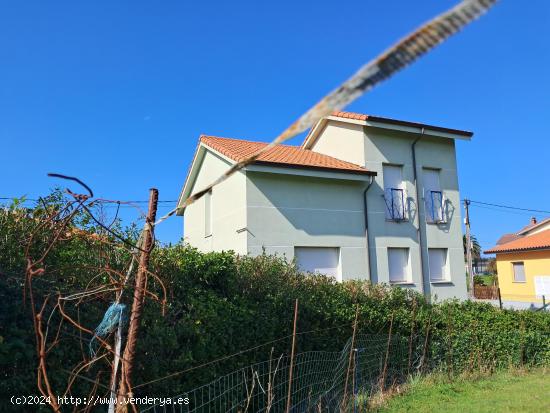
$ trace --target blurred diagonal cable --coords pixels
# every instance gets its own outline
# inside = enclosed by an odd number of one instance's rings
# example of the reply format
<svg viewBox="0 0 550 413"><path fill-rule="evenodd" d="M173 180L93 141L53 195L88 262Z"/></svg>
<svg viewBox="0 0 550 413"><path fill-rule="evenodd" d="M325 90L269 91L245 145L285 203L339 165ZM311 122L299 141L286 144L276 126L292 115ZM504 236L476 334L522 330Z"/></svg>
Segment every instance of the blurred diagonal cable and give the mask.
<svg viewBox="0 0 550 413"><path fill-rule="evenodd" d="M251 156L235 164L208 186L190 196L178 205L177 209L183 209L193 203L214 187L235 173L254 161L262 154L268 151L277 145L295 136L311 127L320 119L336 110L341 109L378 84L412 63L419 58L489 10L498 0L464 0L456 6L432 19L410 34L399 41L380 55L362 67L350 78L322 99L269 144ZM170 212L166 217L173 215L176 209Z"/></svg>

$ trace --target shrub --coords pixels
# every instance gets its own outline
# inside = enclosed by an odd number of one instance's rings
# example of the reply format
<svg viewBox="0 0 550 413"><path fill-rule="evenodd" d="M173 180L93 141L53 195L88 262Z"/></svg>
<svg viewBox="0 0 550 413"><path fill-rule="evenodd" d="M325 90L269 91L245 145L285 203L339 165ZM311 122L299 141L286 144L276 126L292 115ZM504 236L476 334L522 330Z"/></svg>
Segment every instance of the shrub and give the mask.
<svg viewBox="0 0 550 413"><path fill-rule="evenodd" d="M407 338L412 330L421 336L430 333L429 355L434 366L451 365L453 369L505 368L512 365L544 365L550 363L550 314L540 312L501 310L483 303L450 301L432 305L414 291L359 281L337 283L333 279L318 275L304 275L282 258L273 256L243 257L230 252L202 253L188 246L179 245L155 248L150 267L164 282L168 298L164 317L159 303L147 301L139 337L137 365L134 371L134 384L144 383L267 342L273 343L188 373L139 388L136 393L172 396L236 369L268 358L271 348L276 355L289 350L290 340L279 338L291 335L294 299L299 299L298 332L311 332L298 336L297 351L340 351L350 336L357 306L359 310L359 330L366 333L387 333L389 319L393 317L393 331ZM28 303L24 304L22 291L24 262L21 249L38 211L16 211L3 212L0 219L0 367L3 377L2 395L35 393L36 357L32 322ZM82 290L90 279L90 272L85 269L94 264L93 243L86 237L75 237L57 245L47 259L47 272L35 285L35 292L39 297L51 292ZM83 359L78 335L71 326L63 325L63 338L48 357L52 386L60 389L66 382L69 368ZM92 329L97 325L113 296L104 296L88 302L79 313L81 323ZM129 258L122 249L110 251L113 267L122 271ZM90 384L78 379L73 392L87 392ZM107 363L99 363L93 371L110 371ZM159 283L150 282L153 293L161 294ZM90 231L89 223L81 222L81 226ZM101 377L108 384L108 373ZM129 302L131 295L126 293L125 300ZM41 236L48 239L46 230Z"/></svg>

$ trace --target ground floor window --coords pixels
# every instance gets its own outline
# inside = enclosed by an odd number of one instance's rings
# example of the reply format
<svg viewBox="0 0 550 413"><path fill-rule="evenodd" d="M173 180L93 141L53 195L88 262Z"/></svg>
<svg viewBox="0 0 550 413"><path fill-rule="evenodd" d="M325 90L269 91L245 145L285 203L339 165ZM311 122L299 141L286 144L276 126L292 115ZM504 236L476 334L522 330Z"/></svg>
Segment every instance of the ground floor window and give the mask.
<svg viewBox="0 0 550 413"><path fill-rule="evenodd" d="M429 254L429 260L430 280L435 282L440 281L445 281L449 279L449 272L447 263L448 259L448 250L443 248L431 248L428 250Z"/></svg>
<svg viewBox="0 0 550 413"><path fill-rule="evenodd" d="M320 273L335 277L338 279L340 278L340 257L339 248L329 247L295 247L295 257L297 265L300 270L305 272Z"/></svg>
<svg viewBox="0 0 550 413"><path fill-rule="evenodd" d="M388 248L389 281L392 283L397 283L410 282L411 278L411 274L409 252L409 248Z"/></svg>
<svg viewBox="0 0 550 413"><path fill-rule="evenodd" d="M526 280L525 273L524 262L514 262L513 264L512 262L513 268L514 283L515 282L525 282Z"/></svg>

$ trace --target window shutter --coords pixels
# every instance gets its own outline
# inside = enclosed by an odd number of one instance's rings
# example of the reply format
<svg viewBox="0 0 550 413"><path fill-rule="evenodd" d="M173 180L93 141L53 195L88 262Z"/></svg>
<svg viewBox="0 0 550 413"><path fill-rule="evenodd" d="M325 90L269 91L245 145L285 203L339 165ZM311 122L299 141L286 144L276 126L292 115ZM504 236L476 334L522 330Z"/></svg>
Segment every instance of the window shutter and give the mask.
<svg viewBox="0 0 550 413"><path fill-rule="evenodd" d="M447 279L447 249L434 248L436 249L429 249L429 257L430 279L433 281L441 281Z"/></svg>
<svg viewBox="0 0 550 413"><path fill-rule="evenodd" d="M295 256L298 268L302 271L306 272L319 273L332 276L339 279L340 275L339 262L339 248L323 247L295 247Z"/></svg>
<svg viewBox="0 0 550 413"><path fill-rule="evenodd" d="M524 263L522 262L515 262L517 263L513 263L514 279L515 282L524 282L526 281Z"/></svg>
<svg viewBox="0 0 550 413"><path fill-rule="evenodd" d="M388 250L389 282L407 282L409 279L409 248L388 248Z"/></svg>

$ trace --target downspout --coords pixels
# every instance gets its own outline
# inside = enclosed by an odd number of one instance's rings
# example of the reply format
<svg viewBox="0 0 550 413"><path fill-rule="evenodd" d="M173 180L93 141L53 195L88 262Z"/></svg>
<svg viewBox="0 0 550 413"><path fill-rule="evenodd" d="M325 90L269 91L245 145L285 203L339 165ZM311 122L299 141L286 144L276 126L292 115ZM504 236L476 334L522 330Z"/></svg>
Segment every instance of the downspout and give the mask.
<svg viewBox="0 0 550 413"><path fill-rule="evenodd" d="M417 164L416 153L416 145L424 135L425 131L424 127L422 127L420 134L414 141L411 148L412 152L413 172L416 196L417 208L417 215L418 225L417 236L419 245L420 253L421 276L422 292L425 297L429 302L431 297L426 296L426 282L424 270L425 254L423 245L424 241L421 228L420 209L420 196L418 182Z"/></svg>
<svg viewBox="0 0 550 413"><path fill-rule="evenodd" d="M363 193L364 212L365 226L365 234L367 254L368 261L368 265L369 281L373 282L372 277L372 265L371 261L372 255L370 250L368 224L369 224L368 217L368 212L367 193L370 188L374 182L375 177L371 175L368 185L365 189Z"/></svg>

